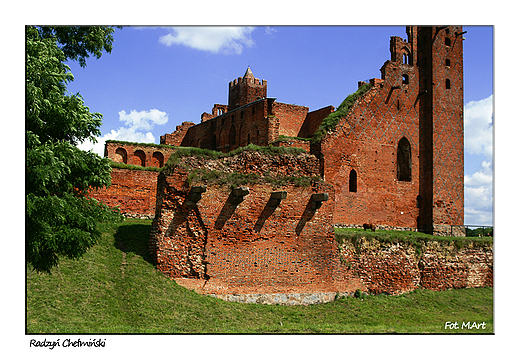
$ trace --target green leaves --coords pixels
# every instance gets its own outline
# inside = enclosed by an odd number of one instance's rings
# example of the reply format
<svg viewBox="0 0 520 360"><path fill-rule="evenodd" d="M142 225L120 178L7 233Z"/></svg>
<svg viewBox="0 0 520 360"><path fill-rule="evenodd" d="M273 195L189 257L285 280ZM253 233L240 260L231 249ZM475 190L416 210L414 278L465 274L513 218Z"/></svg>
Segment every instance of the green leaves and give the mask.
<svg viewBox="0 0 520 360"><path fill-rule="evenodd" d="M65 193L59 197L55 195L38 196L30 193L26 195L26 261L31 264L36 270L49 272L58 262L59 256L66 256L70 258L79 258L99 239L100 234L96 229L97 221L117 221L121 219L120 214L95 200L84 197L76 197L69 193Z"/></svg>
<svg viewBox="0 0 520 360"><path fill-rule="evenodd" d="M111 182L111 171L110 160L93 153L80 150L75 145L86 140L95 140L102 122L101 114L91 113L79 94L70 94L67 90L67 84L74 79L70 69L64 62L67 58L78 59L84 62L89 53L100 56L103 49L111 49L111 40L107 43L107 34L111 34L114 30L90 28L44 28L26 27L26 261L39 271L48 271L57 264L60 255L77 259L100 238L95 226L98 221L114 221L120 219L122 215L87 197L90 189L109 186ZM57 41L64 45L65 51L58 47Z"/></svg>
<svg viewBox="0 0 520 360"><path fill-rule="evenodd" d="M39 136L42 142L49 140L65 140L75 145L86 140L95 140L95 136L100 136L99 128L102 123L102 115L97 113L90 113L89 108L85 106L81 95L68 93L66 86L68 82L73 81L73 76L68 66L63 63L66 59L65 54L58 47L54 38L40 38L37 29L29 26L26 31L26 130L30 131Z"/></svg>
<svg viewBox="0 0 520 360"><path fill-rule="evenodd" d="M78 61L81 67L86 67L86 60L91 54L99 59L104 51L110 53L112 49L113 37L114 28L110 27L98 26L91 27L83 26L77 26L73 27L38 27L39 35L43 38L49 38L59 44L64 55L71 60Z"/></svg>

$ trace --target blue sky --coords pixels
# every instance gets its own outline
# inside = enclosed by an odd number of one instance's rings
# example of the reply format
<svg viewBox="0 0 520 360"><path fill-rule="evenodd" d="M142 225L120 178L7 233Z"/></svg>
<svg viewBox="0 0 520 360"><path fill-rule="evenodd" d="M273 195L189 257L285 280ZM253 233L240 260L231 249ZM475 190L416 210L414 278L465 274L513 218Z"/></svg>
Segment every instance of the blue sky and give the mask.
<svg viewBox="0 0 520 360"><path fill-rule="evenodd" d="M114 48L111 54L104 54L100 59L90 58L83 69L75 63L69 64L75 79L68 87L71 92L79 92L92 112L103 113L102 135L97 145L83 144L81 148L92 149L102 155L104 141L108 139L158 143L161 135L174 131L176 126L185 121L199 122L202 112L210 112L214 103L227 104L228 83L245 73L249 65L255 76L268 81L268 95L282 102L307 106L313 110L329 105L338 106L345 97L356 90L358 81L381 77L379 69L390 58L389 45L390 36L399 36L406 39L405 26L290 26L220 27L127 27L114 32ZM493 26L465 26L464 59L465 137L465 224L492 225L493 183L493 135L492 131L493 111Z"/></svg>

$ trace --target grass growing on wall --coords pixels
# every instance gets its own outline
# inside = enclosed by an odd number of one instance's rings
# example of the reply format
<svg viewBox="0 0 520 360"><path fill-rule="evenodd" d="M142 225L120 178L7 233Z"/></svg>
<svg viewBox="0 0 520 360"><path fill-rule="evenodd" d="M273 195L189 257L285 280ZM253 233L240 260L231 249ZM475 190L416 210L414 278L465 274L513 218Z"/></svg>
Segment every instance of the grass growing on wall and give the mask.
<svg viewBox="0 0 520 360"><path fill-rule="evenodd" d="M274 155L289 154L296 155L307 152L304 149L295 147L279 147L270 145L268 146L261 146L250 144L227 153L225 153L218 151L193 147L177 147L175 152L170 157L168 161L165 165L168 170L173 164L178 164L181 158L188 157L197 157L203 159L222 159L235 156L243 152L258 152L263 154Z"/></svg>
<svg viewBox="0 0 520 360"><path fill-rule="evenodd" d="M243 185L266 182L279 186L289 183L292 183L298 186L310 186L313 182L322 181L320 177L276 176L272 176L268 174L263 175L252 173L228 172L201 168L190 170L188 177L188 184L198 181L203 181L210 184L227 185L233 188ZM163 169L168 174L174 166L180 164L182 158L189 157L195 157L201 159L224 159L235 156L244 152L257 152L268 155L284 155L282 154L296 155L307 152L303 149L299 148L291 148L271 146L259 146L251 144L227 153L205 149L189 147L179 147L176 152L172 154Z"/></svg>
<svg viewBox="0 0 520 360"><path fill-rule="evenodd" d="M117 140L107 140L104 142L109 143L113 143L131 145L135 145L143 147L150 147L161 148L176 149L177 147L178 146L164 144L148 143L133 142Z"/></svg>
<svg viewBox="0 0 520 360"><path fill-rule="evenodd" d="M355 229L335 228L335 235L336 241L340 244L349 240L357 243L363 238L370 240L376 240L385 243L398 243L412 245L418 254L422 254L422 248L426 242L432 241L436 241L443 244L452 245L457 249L461 249L469 246L480 247L492 246L493 242L493 237L461 237L439 236L432 235L420 232L389 230L377 230L374 232L361 229Z"/></svg>
<svg viewBox="0 0 520 360"><path fill-rule="evenodd" d="M373 86L369 83L360 86L357 91L347 97L338 107L335 112L328 115L322 122L312 139L311 142L314 143L320 142L327 133L335 129L337 124L343 117L347 116L351 108L359 98L360 98Z"/></svg>
<svg viewBox="0 0 520 360"><path fill-rule="evenodd" d="M188 184L201 181L207 184L228 185L231 189L245 185L261 183L269 183L275 186L284 186L289 183L299 187L306 187L310 186L314 183L320 183L324 181L318 176L313 177L281 176L271 176L267 174L262 175L255 173L226 172L214 170L200 169L196 169L188 175Z"/></svg>
<svg viewBox="0 0 520 360"><path fill-rule="evenodd" d="M111 160L111 164L112 168L126 169L131 170L150 171L154 171L159 172L163 168L153 167L145 167L137 165L120 163L115 162Z"/></svg>
<svg viewBox="0 0 520 360"><path fill-rule="evenodd" d="M493 332L493 288L440 291L418 290L399 296L380 295L342 298L330 303L305 306L287 306L232 303L201 295L181 287L157 271L151 262L147 249L152 220L127 220L122 223L114 225L101 224L99 228L102 233L102 239L79 260L61 259L59 265L51 274L37 273L28 268L26 275L26 332L32 334L58 334L163 333L167 334L190 333L268 333L272 334L313 333L440 333L456 334ZM461 321L486 322L486 329L460 329ZM446 321L459 321L459 330L445 328Z"/></svg>

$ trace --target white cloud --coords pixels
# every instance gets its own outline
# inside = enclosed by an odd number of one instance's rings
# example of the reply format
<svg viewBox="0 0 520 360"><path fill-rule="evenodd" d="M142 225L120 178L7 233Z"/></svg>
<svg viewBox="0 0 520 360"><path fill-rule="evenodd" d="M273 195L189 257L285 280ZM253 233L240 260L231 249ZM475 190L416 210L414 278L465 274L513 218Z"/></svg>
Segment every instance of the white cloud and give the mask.
<svg viewBox="0 0 520 360"><path fill-rule="evenodd" d="M127 126L133 129L150 130L152 129L154 125L164 125L168 120L168 115L164 112L155 109L150 110L137 112L136 110L132 110L128 115L125 110L119 111L119 120L125 122Z"/></svg>
<svg viewBox="0 0 520 360"><path fill-rule="evenodd" d="M467 103L464 108L464 147L466 153L480 156L482 159L479 169L472 174L467 174L464 176L465 196L465 223L472 225L493 225L493 169L491 160L493 157L493 95L478 101L472 101Z"/></svg>
<svg viewBox="0 0 520 360"><path fill-rule="evenodd" d="M493 170L491 162L483 161L479 170L472 174L464 176L465 192L465 223L472 225L493 225Z"/></svg>
<svg viewBox="0 0 520 360"><path fill-rule="evenodd" d="M240 54L245 46L250 48L254 43L250 35L255 27L172 27L170 33L161 37L158 41L168 46L175 45L182 45L199 50L215 53L223 52Z"/></svg>
<svg viewBox="0 0 520 360"><path fill-rule="evenodd" d="M163 125L167 123L168 119L168 114L162 111L156 109L152 109L147 111L139 111L133 110L128 114L123 110L119 112L119 121L123 121L125 126L120 127L116 130L113 129L109 132L100 137L97 137L97 143L93 143L89 141L78 145L78 148L86 151L91 150L101 156L104 157L104 145L106 140L117 140L133 142L148 143L155 143L155 138L151 131L155 125Z"/></svg>
<svg viewBox="0 0 520 360"><path fill-rule="evenodd" d="M274 28L268 27L268 25L265 29L265 34L268 35L272 35L278 31Z"/></svg>
<svg viewBox="0 0 520 360"><path fill-rule="evenodd" d="M464 108L464 131L465 151L471 154L482 154L489 158L492 158L493 148L493 94L487 98L477 101L472 101L466 104Z"/></svg>

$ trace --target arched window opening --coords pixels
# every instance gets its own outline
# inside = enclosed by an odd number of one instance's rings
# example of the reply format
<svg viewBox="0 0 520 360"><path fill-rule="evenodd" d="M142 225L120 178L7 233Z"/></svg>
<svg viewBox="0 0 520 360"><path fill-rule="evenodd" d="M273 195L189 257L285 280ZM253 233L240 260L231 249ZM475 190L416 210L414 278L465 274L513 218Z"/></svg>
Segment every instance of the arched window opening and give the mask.
<svg viewBox="0 0 520 360"><path fill-rule="evenodd" d="M451 83L450 79L446 79L446 81L445 85L446 89L451 89Z"/></svg>
<svg viewBox="0 0 520 360"><path fill-rule="evenodd" d="M232 146L236 144L236 129L234 125L232 125L230 129L229 136L229 144Z"/></svg>
<svg viewBox="0 0 520 360"><path fill-rule="evenodd" d="M406 85L407 84L409 84L409 75L407 74L403 74L403 76L402 83Z"/></svg>
<svg viewBox="0 0 520 360"><path fill-rule="evenodd" d="M349 192L357 192L357 173L353 168L350 172L349 177Z"/></svg>
<svg viewBox="0 0 520 360"><path fill-rule="evenodd" d="M407 65L411 65L411 63L410 54L408 52L404 52L403 55L403 64Z"/></svg>
<svg viewBox="0 0 520 360"><path fill-rule="evenodd" d="M397 177L399 181L411 181L411 147L409 141L404 137L398 142L397 157Z"/></svg>
<svg viewBox="0 0 520 360"><path fill-rule="evenodd" d="M164 163L164 157L162 153L157 151L153 153L152 158L152 162L153 162L152 166L157 167L163 167Z"/></svg>
<svg viewBox="0 0 520 360"><path fill-rule="evenodd" d="M146 160L146 156L143 150L136 150L134 153L134 157L133 161L134 165L138 165L144 167L145 167Z"/></svg>
<svg viewBox="0 0 520 360"><path fill-rule="evenodd" d="M445 45L447 46L451 46L451 39L447 37L445 39Z"/></svg>
<svg viewBox="0 0 520 360"><path fill-rule="evenodd" d="M445 62L445 66L447 66L447 67L451 66L451 62L450 59L446 59Z"/></svg>
<svg viewBox="0 0 520 360"><path fill-rule="evenodd" d="M122 163L127 164L127 154L126 150L122 148L118 148L115 153L115 155L114 162L118 163Z"/></svg>

